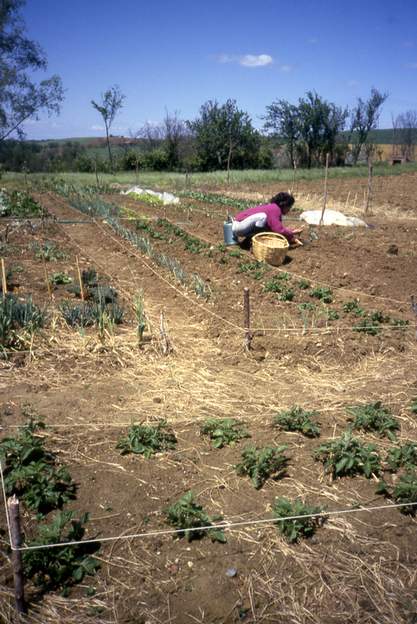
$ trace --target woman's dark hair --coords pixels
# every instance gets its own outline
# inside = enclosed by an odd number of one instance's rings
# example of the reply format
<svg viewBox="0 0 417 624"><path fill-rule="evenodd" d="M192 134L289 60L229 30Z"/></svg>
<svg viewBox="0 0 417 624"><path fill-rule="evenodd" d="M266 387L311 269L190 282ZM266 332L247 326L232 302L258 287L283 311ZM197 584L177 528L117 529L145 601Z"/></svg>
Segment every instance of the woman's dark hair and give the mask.
<svg viewBox="0 0 417 624"><path fill-rule="evenodd" d="M295 202L295 198L290 194L286 192L281 192L271 198L270 203L274 203L278 205L281 209L288 211L292 206Z"/></svg>

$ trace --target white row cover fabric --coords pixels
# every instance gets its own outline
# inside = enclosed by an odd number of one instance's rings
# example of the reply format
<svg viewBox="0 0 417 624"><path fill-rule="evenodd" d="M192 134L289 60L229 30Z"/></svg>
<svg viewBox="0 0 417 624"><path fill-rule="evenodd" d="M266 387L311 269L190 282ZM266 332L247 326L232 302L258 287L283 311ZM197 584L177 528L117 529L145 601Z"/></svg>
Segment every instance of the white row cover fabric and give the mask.
<svg viewBox="0 0 417 624"><path fill-rule="evenodd" d="M355 217L346 215L338 211L326 209L323 218L323 225L354 226L363 226L367 227L367 225L362 219ZM299 218L311 225L319 225L322 211L320 210L309 210L302 213Z"/></svg>
<svg viewBox="0 0 417 624"><path fill-rule="evenodd" d="M172 204L180 204L180 199L174 195L170 193L166 192L160 192L154 191L150 189L144 189L138 186L134 186L129 189L125 191L121 191L121 194L127 195L130 194L144 195L144 194L153 196L158 198L162 201L163 205Z"/></svg>

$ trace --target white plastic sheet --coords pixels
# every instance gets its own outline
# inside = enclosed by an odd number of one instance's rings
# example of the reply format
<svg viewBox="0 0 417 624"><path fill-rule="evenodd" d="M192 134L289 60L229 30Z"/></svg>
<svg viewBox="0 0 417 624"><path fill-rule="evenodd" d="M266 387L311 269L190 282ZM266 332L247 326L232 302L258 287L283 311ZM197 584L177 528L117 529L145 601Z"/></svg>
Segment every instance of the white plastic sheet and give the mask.
<svg viewBox="0 0 417 624"><path fill-rule="evenodd" d="M323 218L323 225L354 226L363 226L367 227L367 225L362 219L355 217L346 215L338 211L326 209ZM302 213L299 218L311 225L319 225L322 211L320 210L309 210Z"/></svg>
<svg viewBox="0 0 417 624"><path fill-rule="evenodd" d="M134 186L129 189L125 191L121 191L121 194L127 195L129 194L144 195L148 195L156 197L162 201L163 205L172 204L180 204L180 199L174 195L170 193L166 192L159 192L149 189L144 189L138 186Z"/></svg>

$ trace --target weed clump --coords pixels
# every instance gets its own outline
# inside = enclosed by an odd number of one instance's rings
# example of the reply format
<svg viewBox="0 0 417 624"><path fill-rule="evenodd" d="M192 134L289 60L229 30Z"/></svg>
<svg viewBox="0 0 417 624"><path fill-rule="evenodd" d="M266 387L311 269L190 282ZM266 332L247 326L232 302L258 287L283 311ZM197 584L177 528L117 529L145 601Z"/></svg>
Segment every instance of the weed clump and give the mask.
<svg viewBox="0 0 417 624"><path fill-rule="evenodd" d="M283 452L287 449L287 445L283 445L276 447L270 447L258 448L253 446L249 446L244 449L241 454L242 460L236 467L237 474L241 476L246 475L250 477L255 488L260 489L264 484L268 478L272 478L277 479L284 476L289 459Z"/></svg>
<svg viewBox="0 0 417 624"><path fill-rule="evenodd" d="M190 541L204 537L207 534L213 542L226 543L226 538L222 529L215 527L203 530L202 527L209 527L215 522L220 522L223 517L211 517L204 511L203 507L195 501L193 492L189 491L176 502L167 509L165 513L169 524L180 530L178 536L184 536Z"/></svg>
<svg viewBox="0 0 417 624"><path fill-rule="evenodd" d="M297 431L308 437L318 437L320 434L320 424L312 420L319 414L315 411L308 411L298 406L294 406L290 410L281 412L276 415L273 421L273 424L286 431Z"/></svg>
<svg viewBox="0 0 417 624"><path fill-rule="evenodd" d="M312 514L318 514L323 511L320 507L309 506L298 499L291 501L285 497L281 497L276 499L272 509L274 517L278 519L277 527L280 532L290 544L297 542L301 539L311 537L315 532L317 527L321 524L322 520L321 516L309 517ZM286 518L291 516L308 516L304 518L302 517L292 519L280 520L280 518Z"/></svg>
<svg viewBox="0 0 417 624"><path fill-rule="evenodd" d="M140 424L131 426L128 431L126 436L120 438L116 447L117 449L121 450L121 454L124 455L129 453L140 454L149 459L155 453L168 450L175 448L177 441L174 433L168 429L166 421L161 420L156 426Z"/></svg>
<svg viewBox="0 0 417 624"><path fill-rule="evenodd" d="M251 437L250 435L244 428L244 426L235 419L231 418L217 419L219 418L212 418L204 421L200 429L201 434L209 436L212 442L213 448L222 448L229 445L232 446L237 442L242 439Z"/></svg>

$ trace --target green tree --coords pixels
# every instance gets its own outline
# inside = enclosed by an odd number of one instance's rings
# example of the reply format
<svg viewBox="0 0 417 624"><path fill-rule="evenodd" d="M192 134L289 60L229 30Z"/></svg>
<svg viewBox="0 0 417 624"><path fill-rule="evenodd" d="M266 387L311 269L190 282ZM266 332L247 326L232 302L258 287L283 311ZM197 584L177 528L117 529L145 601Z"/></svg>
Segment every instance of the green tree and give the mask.
<svg viewBox="0 0 417 624"><path fill-rule="evenodd" d="M264 118L264 129L269 133L278 136L285 143L290 161L293 167L295 166L296 147L300 136L300 130L299 123L300 121L298 107L292 104L282 99L274 102L265 108L267 112Z"/></svg>
<svg viewBox="0 0 417 624"><path fill-rule="evenodd" d="M222 106L216 101L209 100L200 107L200 117L188 123L195 137L197 154L203 170L226 169L229 176L232 165L243 167L257 165L260 142L259 133L253 128L251 120L248 114L238 108L235 100L229 99Z"/></svg>
<svg viewBox="0 0 417 624"><path fill-rule="evenodd" d="M357 163L362 147L366 142L369 132L377 127L382 106L388 97L388 93L382 93L372 87L370 97L365 101L358 97L357 105L351 110L350 133L350 137L352 141L352 150L353 164Z"/></svg>
<svg viewBox="0 0 417 624"><path fill-rule="evenodd" d="M25 34L25 24L19 12L24 4L24 0L0 0L0 142L15 132L21 139L24 135L22 124L29 119L38 117L41 112L54 113L58 114L60 110L60 104L63 100L63 89L61 79L56 75L37 83L32 80L31 72L48 69L45 55L39 44L27 38Z"/></svg>
<svg viewBox="0 0 417 624"><path fill-rule="evenodd" d="M114 166L110 143L109 135L110 129L118 112L121 110L125 96L121 92L118 86L116 85L111 87L102 94L100 104L91 99L92 106L99 112L103 119L105 125L106 137L110 166L112 173L114 172Z"/></svg>
<svg viewBox="0 0 417 624"><path fill-rule="evenodd" d="M323 99L315 92L309 91L304 98L300 98L298 108L300 139L301 146L305 154L306 167L310 168L313 162L319 163L323 161L326 153L330 153L331 157L333 157L337 137L344 128L348 114L348 110L338 107L334 104Z"/></svg>

